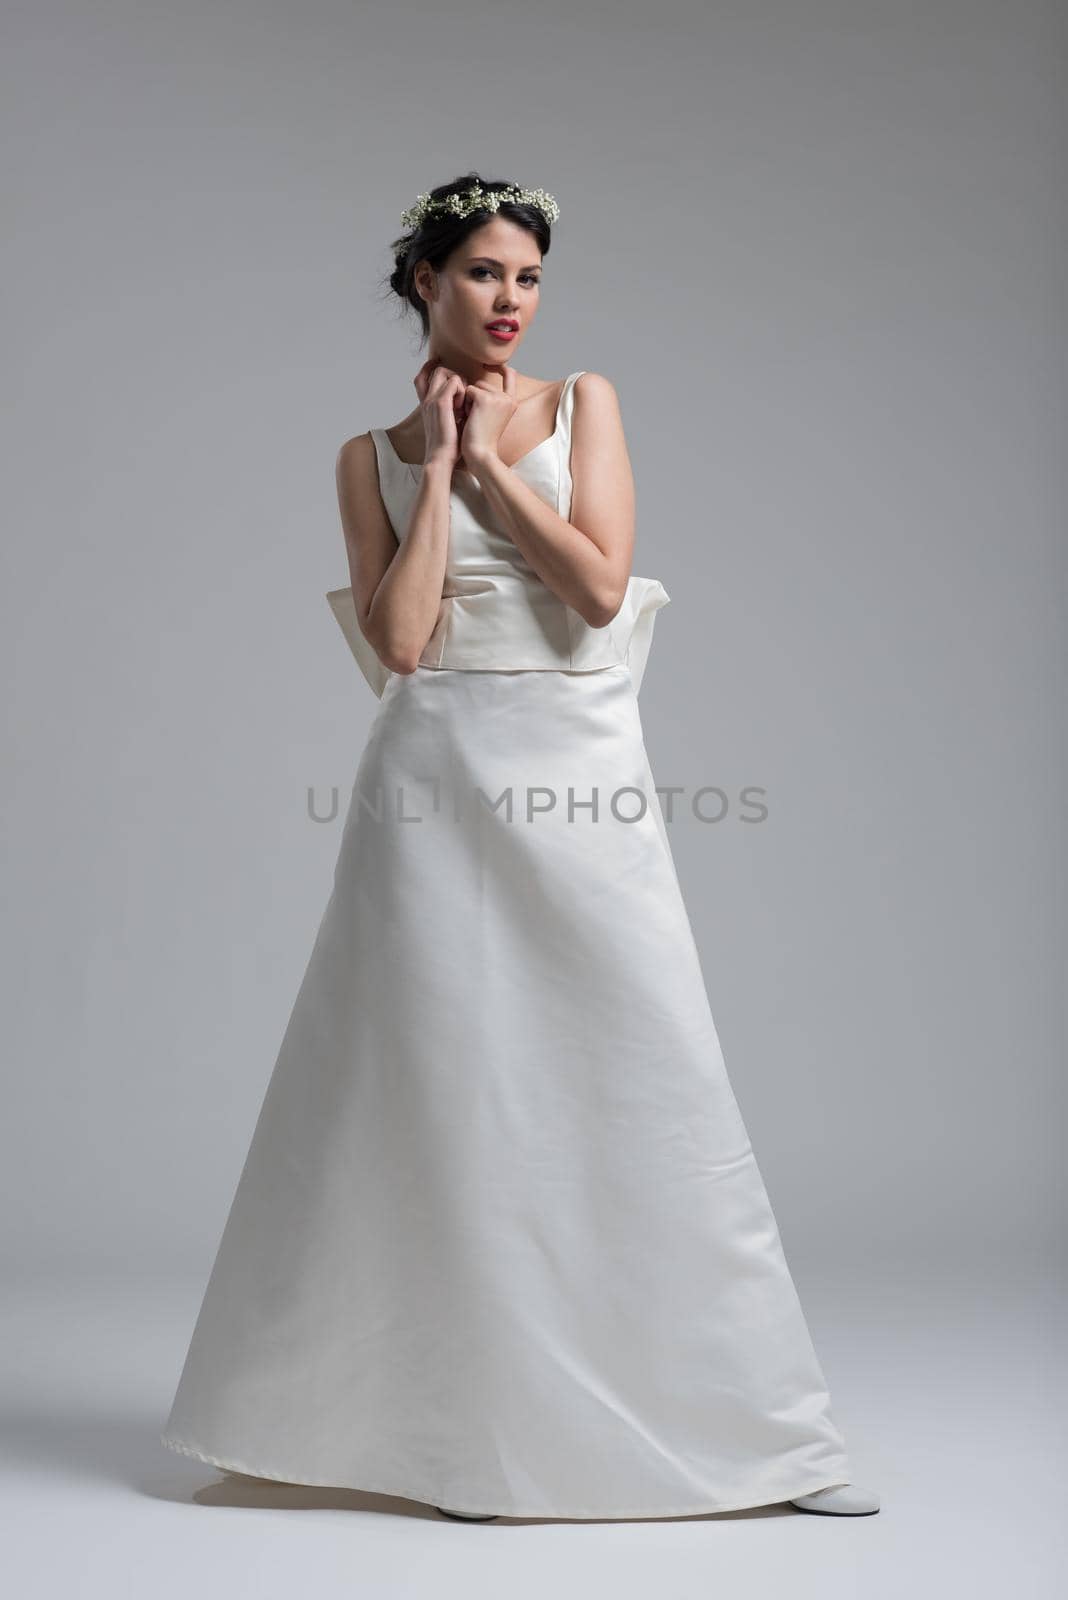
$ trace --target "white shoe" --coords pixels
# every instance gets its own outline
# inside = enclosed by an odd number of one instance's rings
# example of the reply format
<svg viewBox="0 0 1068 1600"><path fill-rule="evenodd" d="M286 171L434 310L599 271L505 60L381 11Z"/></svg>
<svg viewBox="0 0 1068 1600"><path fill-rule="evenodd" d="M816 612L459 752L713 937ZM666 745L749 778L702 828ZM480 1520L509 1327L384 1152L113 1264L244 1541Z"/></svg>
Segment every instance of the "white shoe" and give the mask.
<svg viewBox="0 0 1068 1600"><path fill-rule="evenodd" d="M875 1514L880 1508L879 1498L874 1492L850 1483L843 1485L832 1486L792 1499L789 1503L803 1511L832 1515L854 1516Z"/></svg>
<svg viewBox="0 0 1068 1600"><path fill-rule="evenodd" d="M477 1514L450 1510L436 1505L435 1509L445 1516L452 1519L483 1522L497 1519L497 1514Z"/></svg>

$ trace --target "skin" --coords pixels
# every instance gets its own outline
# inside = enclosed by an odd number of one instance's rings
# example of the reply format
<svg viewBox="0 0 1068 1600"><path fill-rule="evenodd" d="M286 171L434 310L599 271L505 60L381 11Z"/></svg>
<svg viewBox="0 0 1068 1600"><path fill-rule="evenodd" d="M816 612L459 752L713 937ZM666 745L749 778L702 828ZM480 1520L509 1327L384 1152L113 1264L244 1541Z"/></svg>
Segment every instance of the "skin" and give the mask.
<svg viewBox="0 0 1068 1600"><path fill-rule="evenodd" d="M416 268L415 283L430 316L428 357L413 379L419 405L388 433L400 458L422 468L408 529L398 542L380 495L374 442L366 432L341 445L336 468L338 496L355 604L363 632L389 671L413 672L439 617L447 562L451 497L456 472L473 475L497 522L548 588L594 627L605 627L622 604L630 574L634 535L634 486L617 395L608 378L587 371L575 382L571 458L573 490L569 521L561 517L514 471L514 463L552 434L561 385L517 373L513 361L538 312L543 267L535 236L507 218L496 216L465 239L437 272L424 260ZM486 331L485 324L504 315L519 322L517 337L504 348Z"/></svg>

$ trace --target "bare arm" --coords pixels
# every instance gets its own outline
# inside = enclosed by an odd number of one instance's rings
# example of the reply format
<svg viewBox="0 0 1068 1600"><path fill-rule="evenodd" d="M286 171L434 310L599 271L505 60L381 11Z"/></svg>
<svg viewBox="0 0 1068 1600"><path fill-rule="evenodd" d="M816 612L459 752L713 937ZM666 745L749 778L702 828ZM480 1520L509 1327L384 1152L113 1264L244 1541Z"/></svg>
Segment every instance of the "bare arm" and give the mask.
<svg viewBox="0 0 1068 1600"><path fill-rule="evenodd" d="M399 544L386 514L379 489L374 442L367 433L345 442L338 454L336 472L339 505L353 593L360 628L387 669L401 673L413 672L438 619L444 582L449 536L451 469L444 461L424 467L406 535Z"/></svg>
<svg viewBox="0 0 1068 1600"><path fill-rule="evenodd" d="M337 492L354 599L361 630L387 669L406 674L414 671L440 614L448 553L452 472L459 448L454 413L463 391L460 379L443 368L433 371L428 361L415 380L424 413L427 453L408 527L398 544L381 496L374 441L368 432L349 440L340 448L336 465Z"/></svg>
<svg viewBox="0 0 1068 1600"><path fill-rule="evenodd" d="M495 448L464 448L464 454L485 495L525 559L551 591L595 627L605 626L617 613L625 596L633 556L635 507L633 477L615 388L606 377L587 371L574 383L571 468L574 485L569 522L557 514L513 469L502 462Z"/></svg>

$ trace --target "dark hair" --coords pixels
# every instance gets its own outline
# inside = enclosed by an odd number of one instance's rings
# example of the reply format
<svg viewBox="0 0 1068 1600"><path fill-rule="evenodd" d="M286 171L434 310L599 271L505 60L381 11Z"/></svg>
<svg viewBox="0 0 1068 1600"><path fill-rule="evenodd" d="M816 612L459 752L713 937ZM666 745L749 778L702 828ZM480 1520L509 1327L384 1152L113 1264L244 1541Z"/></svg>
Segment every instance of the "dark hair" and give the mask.
<svg viewBox="0 0 1068 1600"><path fill-rule="evenodd" d="M469 235L498 214L533 233L543 257L550 250L551 226L545 214L533 204L503 200L496 212L484 206L462 217L443 212L431 213L411 232L392 241L395 264L387 280L389 290L416 311L421 321L424 339L430 331L429 310L414 283L415 267L425 258L436 271L440 269L451 254ZM467 192L478 186L489 193L516 187L502 180L484 180L473 170L429 191L433 200Z"/></svg>

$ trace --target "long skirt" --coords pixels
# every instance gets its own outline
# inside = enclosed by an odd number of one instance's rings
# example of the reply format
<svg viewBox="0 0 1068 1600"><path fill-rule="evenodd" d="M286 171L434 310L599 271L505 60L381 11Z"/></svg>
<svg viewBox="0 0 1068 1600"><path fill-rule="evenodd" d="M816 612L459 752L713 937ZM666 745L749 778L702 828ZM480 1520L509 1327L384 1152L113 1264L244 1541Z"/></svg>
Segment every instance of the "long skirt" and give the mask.
<svg viewBox="0 0 1068 1600"><path fill-rule="evenodd" d="M390 678L362 753L342 833L333 886L267 1089L203 1299L162 1442L218 1466L285 1481L372 1491L473 1513L587 1519L675 1516L770 1504L850 1480L849 1464L760 1172L726 1070L649 763L629 666L589 671L467 671L424 668Z"/></svg>

